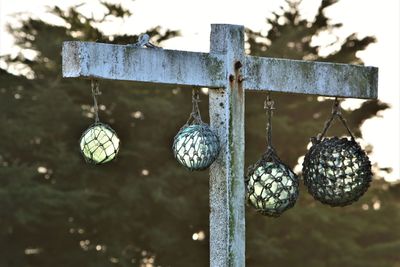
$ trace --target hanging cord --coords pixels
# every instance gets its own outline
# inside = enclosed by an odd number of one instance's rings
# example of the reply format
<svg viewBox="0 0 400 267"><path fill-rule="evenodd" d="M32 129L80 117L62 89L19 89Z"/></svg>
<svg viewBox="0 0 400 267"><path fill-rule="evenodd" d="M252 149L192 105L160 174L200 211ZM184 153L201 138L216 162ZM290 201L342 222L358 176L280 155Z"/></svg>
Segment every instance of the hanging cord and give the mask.
<svg viewBox="0 0 400 267"><path fill-rule="evenodd" d="M317 136L317 141L320 142L325 135L327 131L330 127L332 122L335 118L336 117L338 117L347 130L350 136L353 141L355 140L354 136L348 126L346 121L343 117L341 111L340 103L337 96L335 99L332 108L332 112L331 116L325 123L322 133Z"/></svg>
<svg viewBox="0 0 400 267"><path fill-rule="evenodd" d="M97 101L96 96L101 95L101 91L99 89L99 81L94 79L92 79L91 82L91 87L93 99L94 105L93 104L95 119L95 123L98 123L99 121L99 117L98 112L99 110Z"/></svg>
<svg viewBox="0 0 400 267"><path fill-rule="evenodd" d="M270 92L268 91L267 95L267 99L264 102L264 109L266 110L267 118L267 123L266 127L267 133L267 145L269 151L272 147L272 118L274 107L274 102L271 98L270 96Z"/></svg>
<svg viewBox="0 0 400 267"><path fill-rule="evenodd" d="M266 137L267 145L267 149L263 155L262 157L262 161L265 162L280 162L280 160L275 151L275 150L272 145L272 122L273 110L275 110L274 103L274 102L271 98L269 90L267 94L267 98L264 102L264 108L266 111L267 118L266 131L267 132Z"/></svg>
<svg viewBox="0 0 400 267"><path fill-rule="evenodd" d="M186 121L186 125L188 125L192 123L198 124L202 124L203 123L202 121L200 112L198 104L201 101L199 97L199 91L197 88L193 88L192 91L192 111L187 122Z"/></svg>

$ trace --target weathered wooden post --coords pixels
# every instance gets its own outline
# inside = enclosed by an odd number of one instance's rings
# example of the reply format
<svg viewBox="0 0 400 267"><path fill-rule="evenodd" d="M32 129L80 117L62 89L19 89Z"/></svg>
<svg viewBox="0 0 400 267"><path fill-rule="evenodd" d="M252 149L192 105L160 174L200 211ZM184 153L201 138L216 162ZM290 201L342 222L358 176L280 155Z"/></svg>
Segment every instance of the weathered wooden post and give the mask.
<svg viewBox="0 0 400 267"><path fill-rule="evenodd" d="M244 92L241 69L244 62L244 27L229 25L211 25L210 53L220 54L224 56L226 77L224 88L210 91L209 97L210 101L210 117L211 127L217 130L222 145L219 157L210 169L210 266L245 266L245 222L244 205L245 201L244 178Z"/></svg>
<svg viewBox="0 0 400 267"><path fill-rule="evenodd" d="M124 80L141 82L210 87L210 109L211 125L217 132L222 145L219 157L211 167L210 174L210 267L245 267L245 262L244 163L244 90L277 91L318 95L372 99L377 97L378 68L351 65L245 56L244 51L244 26L216 24L212 25L211 36L210 53L199 53L87 42L64 42L62 55L63 61L63 76L101 79Z"/></svg>

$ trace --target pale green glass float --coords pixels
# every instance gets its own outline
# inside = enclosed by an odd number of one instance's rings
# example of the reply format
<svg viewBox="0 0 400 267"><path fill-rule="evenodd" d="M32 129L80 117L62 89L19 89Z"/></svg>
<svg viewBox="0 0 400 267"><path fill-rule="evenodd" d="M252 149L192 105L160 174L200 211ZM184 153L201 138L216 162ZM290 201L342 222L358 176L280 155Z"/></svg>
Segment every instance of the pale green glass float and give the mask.
<svg viewBox="0 0 400 267"><path fill-rule="evenodd" d="M264 109L266 109L267 117L267 149L259 160L253 165L249 167L245 178L245 182L248 202L261 214L273 217L278 217L285 211L295 205L299 194L299 184L298 179L291 169L280 160L275 151L272 145L272 112L274 109L274 102L270 97L269 93L267 99L264 103Z"/></svg>
<svg viewBox="0 0 400 267"><path fill-rule="evenodd" d="M292 172L290 168L280 161L271 147L270 147L260 160L252 166L250 166L245 180L247 192L247 197L250 204L261 214L274 217L278 217L286 210L294 206L299 194L299 185L297 176Z"/></svg>
<svg viewBox="0 0 400 267"><path fill-rule="evenodd" d="M84 158L85 158L86 162L94 164L101 164L112 161L117 155L119 151L120 141L114 130L108 125L103 123L97 122L88 128L82 135L80 139L80 149Z"/></svg>

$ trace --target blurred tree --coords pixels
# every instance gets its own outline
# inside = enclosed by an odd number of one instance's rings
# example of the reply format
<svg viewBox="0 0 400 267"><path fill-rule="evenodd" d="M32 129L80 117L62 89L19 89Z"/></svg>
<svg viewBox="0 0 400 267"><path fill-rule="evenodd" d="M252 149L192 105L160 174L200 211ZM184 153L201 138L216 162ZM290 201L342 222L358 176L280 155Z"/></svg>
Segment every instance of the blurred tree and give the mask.
<svg viewBox="0 0 400 267"><path fill-rule="evenodd" d="M22 53L16 57L4 56L9 68L23 69L28 76L16 76L0 69L0 171L0 265L9 267L132 266L208 266L208 172L188 173L174 161L170 148L174 134L186 120L191 108L190 90L121 82L101 81L100 119L114 127L123 143L119 159L111 164L95 167L85 164L79 154L78 141L80 135L93 121L89 81L61 78L61 43L66 40L83 40L124 44L135 42L137 35L105 35L101 30L102 23L131 16L131 12L122 6L101 2L104 16L99 18L87 17L80 12L80 5L65 10L55 7L48 11L63 20L63 26L56 26L35 18L21 19L21 25L10 27L19 48L35 52L35 59L26 59ZM399 248L399 188L381 181L375 181L367 195L351 207L340 209L327 208L313 201L302 187L302 196L295 208L277 220L262 217L248 210L248 266L392 266L400 261L397 252ZM341 26L332 24L324 14L324 10L336 2L323 0L313 22L302 19L296 3L287 2L280 12L268 20L269 29L267 36L248 30L248 39L251 55L361 63L355 54L375 40L370 37L359 40L354 34L342 42L341 49L324 58L318 56L319 48L311 45L311 37ZM281 157L293 167L305 152L309 137L314 135L323 127L323 121L330 113L329 101L318 102L316 97L295 95L273 94L278 109L274 121L274 143ZM250 92L247 96L246 156L248 164L253 162L263 153L260 149L265 143L265 116L259 95ZM388 106L376 101L364 103L360 109L346 115L352 127L356 130L362 122ZM148 31L153 43L161 43L179 33L157 27ZM208 103L202 101L201 110L206 112ZM331 133L342 134L344 129L336 128ZM199 233L196 240L191 239L194 233Z"/></svg>

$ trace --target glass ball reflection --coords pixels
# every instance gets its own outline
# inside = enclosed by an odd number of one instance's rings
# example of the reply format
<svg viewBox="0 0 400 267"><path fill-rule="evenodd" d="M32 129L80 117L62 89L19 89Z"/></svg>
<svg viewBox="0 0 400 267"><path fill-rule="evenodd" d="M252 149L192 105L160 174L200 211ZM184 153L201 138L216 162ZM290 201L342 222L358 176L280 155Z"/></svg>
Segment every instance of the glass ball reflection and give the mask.
<svg viewBox="0 0 400 267"><path fill-rule="evenodd" d="M261 160L256 165L249 168L249 172L246 179L247 195L249 203L261 214L276 217L280 216L283 212L292 207L293 207L298 197L299 191L299 185L297 177L287 166L280 162L269 162Z"/></svg>
<svg viewBox="0 0 400 267"><path fill-rule="evenodd" d="M94 164L102 164L108 162L112 160L118 155L119 149L120 141L115 132L111 127L105 124L101 123L96 123L89 127L82 135L80 139L80 149L86 161L86 162Z"/></svg>
<svg viewBox="0 0 400 267"><path fill-rule="evenodd" d="M192 125L184 126L177 134L174 139L173 146L173 150L174 156L178 162L189 170L203 170L209 167L215 160L219 154L220 146L217 135L213 132L207 124L194 124Z"/></svg>
<svg viewBox="0 0 400 267"><path fill-rule="evenodd" d="M333 206L346 206L358 200L367 190L370 184L372 176L371 169L371 165L367 155L355 141L344 138L340 139L336 137L332 138L325 138L323 141L315 143L306 154L303 165L303 169L304 183L313 197L323 203Z"/></svg>

